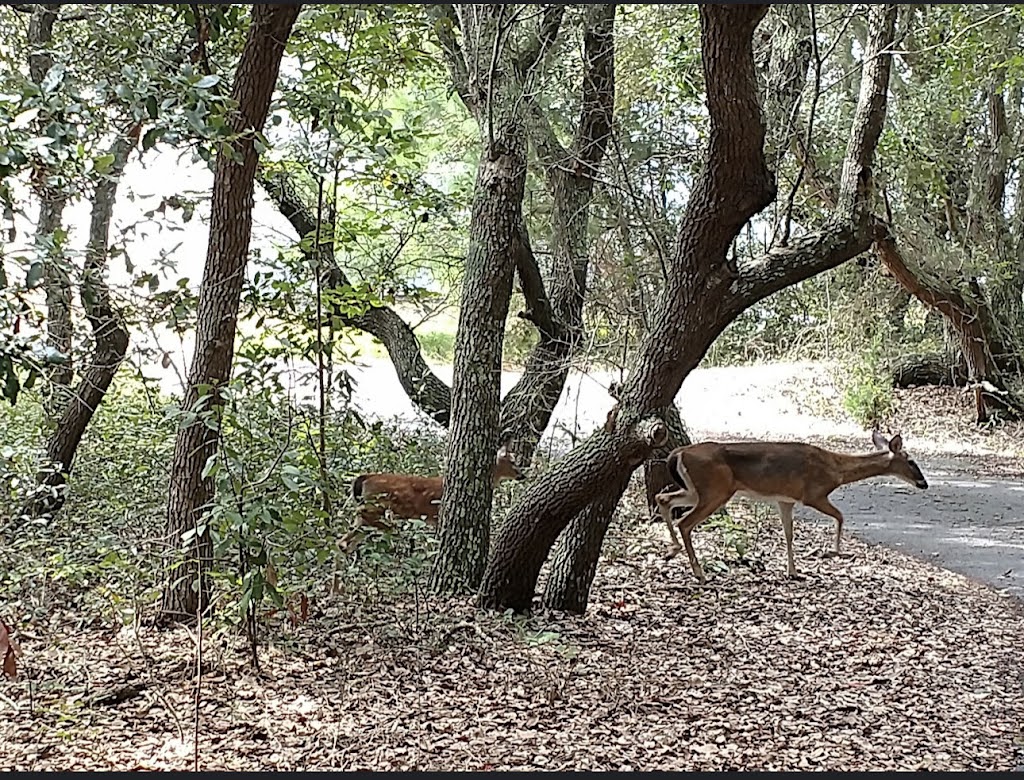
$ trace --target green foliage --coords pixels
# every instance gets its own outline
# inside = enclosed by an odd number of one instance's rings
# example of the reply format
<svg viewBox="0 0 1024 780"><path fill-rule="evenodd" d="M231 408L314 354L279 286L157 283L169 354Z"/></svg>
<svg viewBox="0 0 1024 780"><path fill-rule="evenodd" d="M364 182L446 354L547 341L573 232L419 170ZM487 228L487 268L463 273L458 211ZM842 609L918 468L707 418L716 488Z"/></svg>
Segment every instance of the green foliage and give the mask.
<svg viewBox="0 0 1024 780"><path fill-rule="evenodd" d="M453 361L454 354L455 334L447 331L431 330L427 331L421 330L416 334L421 348L426 358L439 362L449 364Z"/></svg>
<svg viewBox="0 0 1024 780"><path fill-rule="evenodd" d="M891 377L887 376L883 368L882 361L884 354L880 339L875 338L853 366L843 392L843 406L855 420L867 428L879 428L893 408L893 393Z"/></svg>
<svg viewBox="0 0 1024 780"><path fill-rule="evenodd" d="M371 599L411 588L422 579L432 553L433 535L417 522L403 522L397 535L371 532L355 553L343 558L333 546L355 516L350 490L351 478L364 471L391 470L440 474L441 436L435 431L411 430L380 421L368 427L346 406L329 416L325 430L327 470L322 472L318 455L319 418L316 412L288 397L282 375L242 349L236 378L226 392L228 403L219 422L223 438L221 453L206 469L218 490L209 518L216 553L217 615L228 623L243 624L251 617L261 620L296 594L322 594L336 573L343 593L354 599ZM173 401L153 394L123 369L85 436L69 486L70 500L54 520L20 524L15 517L38 468L42 410L34 390L16 407L0 414L0 523L8 542L0 549L0 610L12 605L19 613L44 619L56 609L80 608L116 621L130 620L153 608L162 576L167 481L179 413ZM329 490L331 511L324 510L323 493Z"/></svg>

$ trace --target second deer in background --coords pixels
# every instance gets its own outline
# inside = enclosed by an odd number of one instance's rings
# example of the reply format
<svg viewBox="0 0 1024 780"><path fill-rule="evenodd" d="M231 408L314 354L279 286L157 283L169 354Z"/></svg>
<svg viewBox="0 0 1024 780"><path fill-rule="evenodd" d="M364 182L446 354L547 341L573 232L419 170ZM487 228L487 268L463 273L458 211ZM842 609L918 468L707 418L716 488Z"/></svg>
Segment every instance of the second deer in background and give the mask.
<svg viewBox="0 0 1024 780"><path fill-rule="evenodd" d="M366 473L354 479L352 488L353 496L360 503L355 525L338 543L339 549L346 550L363 536L362 527L367 526L389 531L391 524L383 519L385 512L389 511L394 519L410 519L423 518L430 525L436 525L443 488L443 477L396 473ZM503 444L496 453L492 476L492 485L496 487L501 481L525 479L525 475L518 465L513 454Z"/></svg>
<svg viewBox="0 0 1024 780"><path fill-rule="evenodd" d="M706 578L692 546L691 535L693 529L736 496L777 504L785 535L789 577L797 577L793 549L793 508L798 502L835 518L834 557L840 554L843 514L827 498L839 486L878 476L889 475L897 477L921 489L927 488L928 484L919 467L903 449L902 437L898 434L890 440L875 430L871 436L879 451L863 455L837 453L804 443L781 442L703 443L677 448L667 458L668 469L682 489L662 492L656 498L662 518L668 527L673 542L672 555L681 549L671 515L674 507L690 508L677 523L694 574L702 584Z"/></svg>

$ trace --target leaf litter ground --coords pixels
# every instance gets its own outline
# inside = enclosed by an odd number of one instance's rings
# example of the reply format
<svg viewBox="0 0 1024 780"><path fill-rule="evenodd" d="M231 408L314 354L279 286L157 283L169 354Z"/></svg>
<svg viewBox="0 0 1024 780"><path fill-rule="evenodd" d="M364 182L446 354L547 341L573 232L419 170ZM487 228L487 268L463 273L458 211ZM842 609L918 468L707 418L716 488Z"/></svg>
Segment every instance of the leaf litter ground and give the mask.
<svg viewBox="0 0 1024 780"><path fill-rule="evenodd" d="M807 580L788 581L781 529L771 511L735 505L731 521L712 520L694 538L711 577L709 588L696 588L684 556L665 561L666 533L662 525L639 520L641 498L634 488L608 538L585 618L540 611L529 618L477 613L468 603L414 597L386 601L364 593L317 599L309 621L295 628L272 621L260 651L261 673L249 668L244 643L230 633L207 637L197 706L194 633L186 629L119 628L76 614L59 614L20 633L21 679L0 684L0 766L24 770L191 769L214 770L416 769L851 770L1002 770L1024 765L1024 622L1020 603L968 579L899 553L843 537L850 559L824 559L832 526L797 517L797 565ZM894 423L945 452L965 441L973 469L1020 476L1019 428L979 431L964 423L960 391L900 391ZM938 413L914 416L913 410L930 407Z"/></svg>
<svg viewBox="0 0 1024 780"><path fill-rule="evenodd" d="M1021 762L1024 686L1020 661L1024 630L1020 605L982 586L892 551L846 539L850 560L823 559L813 553L828 545L828 526L798 523L798 566L808 579L791 582L784 577L784 549L777 523L749 519L751 548L740 562L721 527L697 533L698 552L715 573L708 588L696 588L683 558L664 560L664 528L637 521L616 526L599 569L590 611L582 618L541 612L528 619L476 613L468 604L417 599L361 605L344 597L319 603L311 620L294 630L276 626L277 638L260 652L262 675L251 672L239 641L208 638L199 704L199 764L202 769L377 769L381 770L570 769L698 770L879 769L987 770L1012 768ZM21 638L26 679L1 686L0 764L15 769L187 769L193 767L196 705L194 635L187 631L79 626L66 622Z"/></svg>

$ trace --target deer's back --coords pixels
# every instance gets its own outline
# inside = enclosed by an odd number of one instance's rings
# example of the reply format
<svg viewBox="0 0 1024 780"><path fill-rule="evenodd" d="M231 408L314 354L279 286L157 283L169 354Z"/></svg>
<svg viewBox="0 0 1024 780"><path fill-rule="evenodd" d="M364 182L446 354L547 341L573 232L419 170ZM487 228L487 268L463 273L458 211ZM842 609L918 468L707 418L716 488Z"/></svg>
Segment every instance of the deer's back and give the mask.
<svg viewBox="0 0 1024 780"><path fill-rule="evenodd" d="M389 508L396 517L413 518L424 516L436 519L442 492L442 477L427 477L415 475L391 473L381 473L364 476L361 486L361 494L363 498Z"/></svg>
<svg viewBox="0 0 1024 780"><path fill-rule="evenodd" d="M814 445L796 442L745 442L725 443L705 442L682 449L681 459L699 491L720 490L773 500L784 498L802 501L810 488L816 492L818 488L836 481L832 454Z"/></svg>

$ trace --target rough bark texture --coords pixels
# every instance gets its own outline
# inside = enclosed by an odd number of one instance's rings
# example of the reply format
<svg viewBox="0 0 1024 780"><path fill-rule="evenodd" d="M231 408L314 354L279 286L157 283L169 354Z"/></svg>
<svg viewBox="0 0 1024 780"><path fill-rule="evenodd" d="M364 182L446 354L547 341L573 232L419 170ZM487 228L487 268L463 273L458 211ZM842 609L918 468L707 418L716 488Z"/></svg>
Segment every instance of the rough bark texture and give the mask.
<svg viewBox="0 0 1024 780"><path fill-rule="evenodd" d="M238 107L229 120L236 139L232 141L233 155L218 154L216 161L207 254L198 306L196 344L182 409L203 412L199 419L179 429L171 469L168 503L168 542L177 551L183 534L201 527L202 515L213 495L213 481L202 477L203 466L216 454L218 439L217 413L222 404L218 389L229 379L240 299L251 235L254 180L258 159L253 133L263 129L278 74L285 45L301 6L254 4L247 39L237 68L231 97ZM182 567L172 567L164 588L161 612L162 619L188 619L204 608L208 599L207 573L212 552L209 532L195 535L195 540ZM202 388L212 388L206 396Z"/></svg>
<svg viewBox="0 0 1024 780"><path fill-rule="evenodd" d="M108 175L97 184L93 198L90 227L81 292L82 304L93 333L94 345L92 358L64 409L47 444L47 460L52 467L40 473L38 480L42 491L26 511L33 515L55 512L63 505L65 494L63 489L85 430L102 401L128 349L129 333L111 299L109 288L104 278L107 264L109 233L118 186L128 158L138 139L140 125L135 125L125 136L117 139L109 151L113 158Z"/></svg>
<svg viewBox="0 0 1024 780"><path fill-rule="evenodd" d="M461 5L452 13L463 33L463 51L458 55L468 74L469 83L460 90L479 127L482 153L475 182L469 244L463 277L458 326L454 348L452 401L443 492L438 519L439 553L431 573L431 587L439 593L466 593L478 584L487 556L492 493L491 470L499 439L501 362L504 331L517 259L525 250L522 205L525 190L527 145L523 105L527 76L517 65L517 52L507 41L516 25L505 6Z"/></svg>
<svg viewBox="0 0 1024 780"><path fill-rule="evenodd" d="M607 427L575 449L533 484L498 533L478 596L483 607L527 609L531 604L539 571L558 535L575 517L592 505L608 505L621 494L623 468L629 473L647 457L651 448L636 432L637 423L671 403L687 373L694 368L726 325L748 306L783 287L840 264L871 246L871 163L884 118L890 59L883 51L892 42L896 5L873 6L860 95L841 178L839 203L830 225L737 268L727 262L728 247L747 221L775 198L775 185L763 156L764 129L758 104L751 38L767 6L700 6L704 70L711 129L704 168L693 189L650 332L639 349L616 415ZM571 566L576 572L588 569L582 563Z"/></svg>
<svg viewBox="0 0 1024 780"><path fill-rule="evenodd" d="M624 469L617 475L615 484L575 516L562 535L562 542L553 557L544 597L544 605L550 608L581 614L585 611L604 540L621 497L629 482L633 469ZM669 426L658 416L637 427L643 431L642 439L652 451L668 450Z"/></svg>
<svg viewBox="0 0 1024 780"><path fill-rule="evenodd" d="M55 241L55 234L62 226L62 217L68 199L60 185L51 180L52 171L40 168L32 179L33 190L40 203L36 227L36 248L44 263L44 281L46 293L48 343L51 347L64 355L67 361L52 366L49 371L49 377L54 386L47 405L50 417L58 417L68 397L65 389L73 380L71 300L72 296L68 261ZM54 63L50 50L55 22L62 4L38 4L33 7L28 23L29 73L34 84L41 84Z"/></svg>
<svg viewBox="0 0 1024 780"><path fill-rule="evenodd" d="M953 289L925 281L921 274L910 269L890 235L880 226L880 233L875 243L876 254L893 277L909 292L930 308L939 312L947 321L957 335L967 368L967 377L975 392L976 422L985 423L991 418L989 407L999 408L1008 417L1016 419L1024 412L1024 403L1008 391L993 357L992 345L985 326L988 319L978 306L984 299L973 303Z"/></svg>

